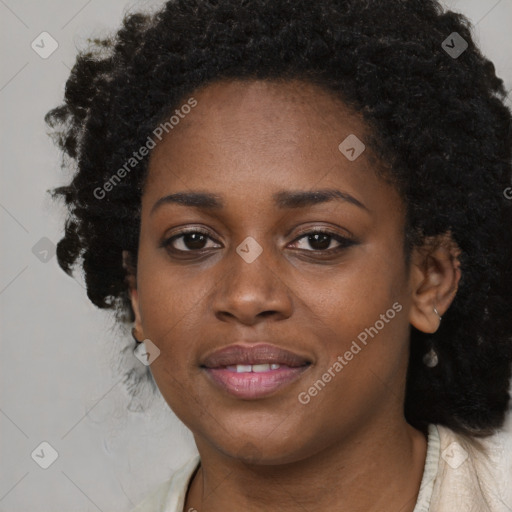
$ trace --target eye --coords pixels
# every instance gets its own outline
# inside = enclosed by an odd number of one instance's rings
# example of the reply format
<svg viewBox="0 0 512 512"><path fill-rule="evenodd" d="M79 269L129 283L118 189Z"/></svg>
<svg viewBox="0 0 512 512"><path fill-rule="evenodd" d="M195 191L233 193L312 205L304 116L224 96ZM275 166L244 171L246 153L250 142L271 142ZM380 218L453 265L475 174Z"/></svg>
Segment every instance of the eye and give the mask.
<svg viewBox="0 0 512 512"><path fill-rule="evenodd" d="M163 241L162 246L168 249L172 252L178 253L199 251L211 248L211 247L204 246L208 239L213 241L208 232L195 228L193 229L181 231L169 238Z"/></svg>
<svg viewBox="0 0 512 512"><path fill-rule="evenodd" d="M296 244L301 240L306 239L303 245L309 245L313 250L302 247L295 247L309 252L321 252L329 254L336 252L355 244L356 242L348 238L338 234L323 230L312 230L303 234L295 240L292 244ZM181 253L189 253L217 247L216 245L208 247L207 244L208 240L214 241L208 232L197 228L184 230L177 233L163 241L161 246L176 254ZM338 245L332 246L333 242Z"/></svg>
<svg viewBox="0 0 512 512"><path fill-rule="evenodd" d="M309 245L313 250L308 249L304 247L298 247L299 249L311 252L321 252L330 253L339 251L355 244L356 242L348 238L338 234L323 230L313 230L303 234L293 242L295 244L302 239L306 239L303 244L304 246ZM332 246L333 242L339 245Z"/></svg>

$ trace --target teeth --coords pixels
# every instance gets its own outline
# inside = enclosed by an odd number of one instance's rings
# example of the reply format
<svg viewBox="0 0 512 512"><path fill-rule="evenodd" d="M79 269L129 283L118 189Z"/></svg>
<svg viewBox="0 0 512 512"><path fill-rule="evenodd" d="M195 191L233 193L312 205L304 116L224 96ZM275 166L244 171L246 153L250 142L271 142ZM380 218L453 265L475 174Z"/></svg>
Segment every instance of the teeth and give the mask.
<svg viewBox="0 0 512 512"><path fill-rule="evenodd" d="M274 370L278 369L282 365L272 363L274 364L266 364L244 365L241 364L237 365L231 365L226 367L228 370L239 373L245 373L252 372L256 373L261 372L265 372L270 370Z"/></svg>
<svg viewBox="0 0 512 512"><path fill-rule="evenodd" d="M255 372L262 372L269 371L270 369L270 365L268 364L258 364L256 365L252 365L252 371Z"/></svg>

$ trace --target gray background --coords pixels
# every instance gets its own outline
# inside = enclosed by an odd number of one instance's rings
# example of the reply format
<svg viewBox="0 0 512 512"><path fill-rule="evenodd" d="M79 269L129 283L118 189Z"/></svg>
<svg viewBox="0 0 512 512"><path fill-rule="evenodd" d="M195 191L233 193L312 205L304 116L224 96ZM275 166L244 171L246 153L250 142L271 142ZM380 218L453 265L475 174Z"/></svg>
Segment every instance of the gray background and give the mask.
<svg viewBox="0 0 512 512"><path fill-rule="evenodd" d="M85 37L102 35L117 28L124 13L129 10L154 9L163 1L142 2L83 0L0 0L0 28L2 64L0 72L2 183L0 192L1 256L0 285L1 354L0 423L1 437L0 512L127 511L155 485L166 478L195 452L192 436L170 411L161 397L157 397L145 413L128 412L129 397L115 368L115 361L122 347L131 341L116 329L111 315L96 309L87 299L80 276L73 280L61 271L51 250L60 237L64 210L44 192L69 180L59 169L60 155L47 135L43 117L48 110L61 102L65 83L78 48L83 47ZM483 51L494 63L508 90L512 91L512 0L451 0L444 4L466 14L475 25L474 34ZM41 469L30 455L44 441L49 442L58 453L58 459L47 469ZM58 42L58 49L47 59L41 58L30 46L44 30ZM44 458L50 455L43 447ZM512 106L511 93L507 103Z"/></svg>

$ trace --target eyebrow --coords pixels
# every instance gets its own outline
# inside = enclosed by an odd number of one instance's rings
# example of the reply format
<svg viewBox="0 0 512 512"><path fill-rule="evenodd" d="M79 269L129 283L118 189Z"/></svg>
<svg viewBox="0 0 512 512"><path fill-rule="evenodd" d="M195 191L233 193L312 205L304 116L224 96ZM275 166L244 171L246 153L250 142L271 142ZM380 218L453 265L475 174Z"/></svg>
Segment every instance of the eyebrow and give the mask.
<svg viewBox="0 0 512 512"><path fill-rule="evenodd" d="M279 191L273 195L273 200L277 208L282 209L290 209L303 208L335 200L349 203L367 211L369 211L365 205L348 193L335 189L322 189L311 191ZM150 216L164 204L178 204L183 206L209 210L219 210L223 208L225 203L222 197L216 194L192 191L194 192L181 192L168 195L158 199L151 209Z"/></svg>

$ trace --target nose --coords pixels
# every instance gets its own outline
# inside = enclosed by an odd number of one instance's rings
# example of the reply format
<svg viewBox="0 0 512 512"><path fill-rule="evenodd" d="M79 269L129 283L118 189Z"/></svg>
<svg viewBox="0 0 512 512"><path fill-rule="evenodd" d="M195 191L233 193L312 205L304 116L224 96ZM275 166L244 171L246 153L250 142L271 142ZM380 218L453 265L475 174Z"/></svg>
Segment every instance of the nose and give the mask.
<svg viewBox="0 0 512 512"><path fill-rule="evenodd" d="M254 325L262 321L272 319L276 321L289 318L292 312L293 302L293 294L282 273L280 274L275 258L270 250L263 250L256 258L246 257L250 252L244 253L243 249L255 250L254 248L241 244L238 248L240 252L233 250L231 254L225 258L222 279L215 292L213 304L215 314L218 319L224 321L235 321L248 325Z"/></svg>

